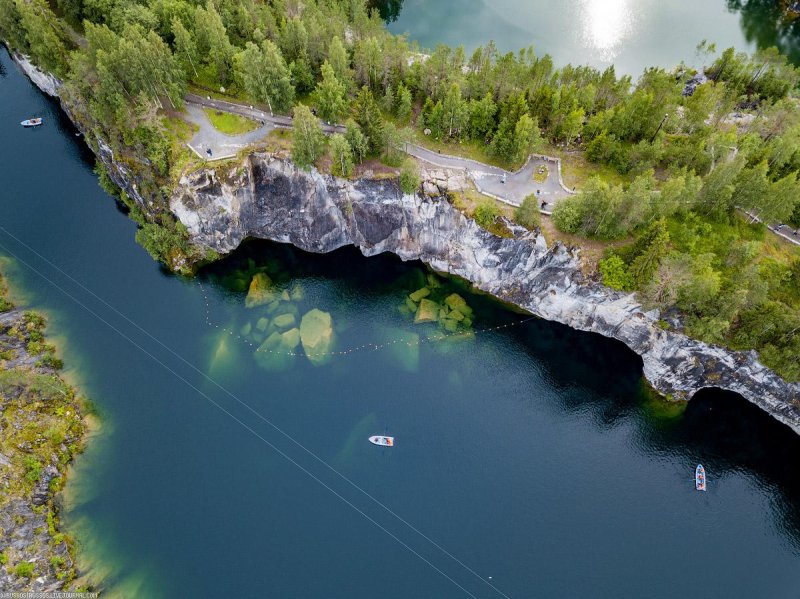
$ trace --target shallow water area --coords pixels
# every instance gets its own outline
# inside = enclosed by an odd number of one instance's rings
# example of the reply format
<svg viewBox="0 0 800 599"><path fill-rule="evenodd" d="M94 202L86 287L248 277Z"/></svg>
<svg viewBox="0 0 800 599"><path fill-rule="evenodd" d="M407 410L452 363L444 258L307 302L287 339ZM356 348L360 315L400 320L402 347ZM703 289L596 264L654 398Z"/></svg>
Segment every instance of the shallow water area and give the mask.
<svg viewBox="0 0 800 599"><path fill-rule="evenodd" d="M711 391L700 393L681 413L661 412L642 388L640 360L618 343L517 314L453 281L387 255L368 259L348 248L321 257L279 245L253 242L189 280L166 273L133 241L135 226L97 185L92 158L54 103L36 91L1 52L6 74L0 78L0 143L0 254L14 261L10 276L34 308L48 311L52 333L63 339L63 360L99 410L103 428L77 463L67 489L65 523L80 541L80 560L106 576L109 597L367 597L487 597L508 596L672 597L692 593L730 597L791 597L797 589L800 528L800 485L796 477L800 438L739 398ZM710 488L704 495L694 491L695 464L705 464ZM43 114L46 124L35 132L18 127L22 115ZM394 435L397 446L386 450L369 444L368 436ZM263 360L257 351L276 333L267 349L287 360ZM303 318L317 313L303 340ZM683 575L702 567L703 578Z"/></svg>

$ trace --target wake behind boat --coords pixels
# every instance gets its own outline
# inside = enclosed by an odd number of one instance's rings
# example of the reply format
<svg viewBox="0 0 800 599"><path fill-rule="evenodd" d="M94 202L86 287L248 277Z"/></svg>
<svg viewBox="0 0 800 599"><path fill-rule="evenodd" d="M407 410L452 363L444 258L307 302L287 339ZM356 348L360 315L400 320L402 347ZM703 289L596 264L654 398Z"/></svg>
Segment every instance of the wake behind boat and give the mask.
<svg viewBox="0 0 800 599"><path fill-rule="evenodd" d="M43 119L40 117L28 119L21 121L20 125L27 128L39 126L43 123Z"/></svg>
<svg viewBox="0 0 800 599"><path fill-rule="evenodd" d="M696 468L696 473L695 477L696 485L696 490L701 491L706 491L706 476L704 468L701 464L698 464Z"/></svg>
<svg viewBox="0 0 800 599"><path fill-rule="evenodd" d="M394 447L394 437L384 436L369 436L369 441L373 444L380 446L389 447Z"/></svg>

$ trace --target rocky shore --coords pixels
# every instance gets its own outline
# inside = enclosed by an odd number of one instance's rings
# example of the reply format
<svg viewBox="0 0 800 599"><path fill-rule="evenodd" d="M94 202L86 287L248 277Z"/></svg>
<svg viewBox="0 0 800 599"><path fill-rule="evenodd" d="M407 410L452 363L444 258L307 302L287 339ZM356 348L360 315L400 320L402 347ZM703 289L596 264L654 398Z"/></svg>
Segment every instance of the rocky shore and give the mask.
<svg viewBox="0 0 800 599"><path fill-rule="evenodd" d="M62 488L68 466L75 455L81 451L86 430L84 403L58 373L61 363L55 355L55 348L45 342L43 335L44 319L35 313L15 308L6 298L0 276L0 590L12 591L54 592L73 588L78 571L74 562L72 542L59 528L58 491Z"/></svg>
<svg viewBox="0 0 800 599"><path fill-rule="evenodd" d="M739 352L697 341L664 324L656 313L645 311L632 294L615 292L583 277L577 251L558 244L550 248L542 236L511 225L513 238L496 238L452 206L445 197L421 197L402 194L395 182L384 180L347 181L297 169L291 162L263 154L252 154L239 163L208 167L183 178L171 198L170 209L187 228L194 243L222 254L232 251L245 239L256 238L291 244L310 252L328 252L345 245L355 245L367 256L390 251L404 260L420 260L438 271L462 277L480 289L540 317L619 340L642 357L644 376L656 390L673 399L687 399L703 388L718 388L737 392L800 434L800 384L786 382L759 361L756 352ZM95 148L114 182L147 211L149 205L124 167L116 162L112 152L98 139ZM57 94L58 83L28 63L20 62L23 69L45 93Z"/></svg>

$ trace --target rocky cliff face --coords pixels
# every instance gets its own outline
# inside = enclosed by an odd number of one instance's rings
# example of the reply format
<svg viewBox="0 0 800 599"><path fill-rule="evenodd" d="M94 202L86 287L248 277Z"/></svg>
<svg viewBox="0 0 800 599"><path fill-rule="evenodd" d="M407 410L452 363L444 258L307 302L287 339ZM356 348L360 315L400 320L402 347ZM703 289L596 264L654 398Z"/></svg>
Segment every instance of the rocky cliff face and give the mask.
<svg viewBox="0 0 800 599"><path fill-rule="evenodd" d="M645 377L659 391L677 398L689 398L700 389L714 387L735 391L800 433L800 385L787 383L759 362L754 352L736 352L709 345L660 328L655 314L645 312L632 295L615 292L583 278L576 253L558 245L548 248L543 237L516 227L514 238L499 238L482 229L443 199L403 195L392 180L366 180L351 182L297 169L292 163L263 154L252 154L243 164L205 169L184 178L171 201L171 209L187 228L196 242L224 254L236 248L245 238L258 238L292 244L309 252L328 252L345 245L355 245L367 256L390 251L404 260L420 260L436 270L464 278L482 290L546 319L620 340L642 357Z"/></svg>

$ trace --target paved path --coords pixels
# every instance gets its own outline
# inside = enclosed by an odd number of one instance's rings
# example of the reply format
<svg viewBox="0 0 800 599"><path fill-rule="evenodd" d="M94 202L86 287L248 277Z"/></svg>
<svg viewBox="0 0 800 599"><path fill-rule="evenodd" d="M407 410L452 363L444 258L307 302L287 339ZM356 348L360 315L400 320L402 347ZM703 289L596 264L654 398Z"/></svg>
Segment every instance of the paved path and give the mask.
<svg viewBox="0 0 800 599"><path fill-rule="evenodd" d="M407 153L425 162L442 168L462 170L466 172L481 192L518 207L528 195L535 194L545 203L544 208L548 212L554 203L567 196L569 192L559 182L558 163L556 159L539 156L531 156L526 164L516 172L507 171L501 168L469 159L441 154L416 145L407 144L405 149ZM540 182L534 181L534 174L541 168L546 168L547 176L546 181Z"/></svg>
<svg viewBox="0 0 800 599"><path fill-rule="evenodd" d="M520 171L512 172L490 165L469 159L442 154L413 144L406 144L405 151L411 156L438 167L465 171L481 192L513 205L519 205L527 195L538 193L539 197L548 204L544 206L548 211L556 201L569 195L558 180L558 161L544 157L532 157ZM200 126L200 130L190 142L190 146L203 158L207 158L206 150L211 148L213 159L230 156L248 144L260 140L275 127L292 128L292 117L271 114L259 108L188 93L186 100L190 119ZM225 111L262 122L264 126L249 133L237 136L228 136L221 133L212 126L203 112L202 107ZM323 131L328 134L343 133L346 129L341 125L322 123ZM544 182L538 183L532 178L539 167L547 167L548 177Z"/></svg>
<svg viewBox="0 0 800 599"><path fill-rule="evenodd" d="M189 143L189 147L196 152L199 157L206 160L218 160L234 156L242 149L261 140L276 127L273 123L262 121L260 126L254 130L243 134L235 135L224 134L214 127L205 113L202 106L195 104L187 103L187 111L189 120L200 127ZM207 154L210 148L211 154Z"/></svg>

